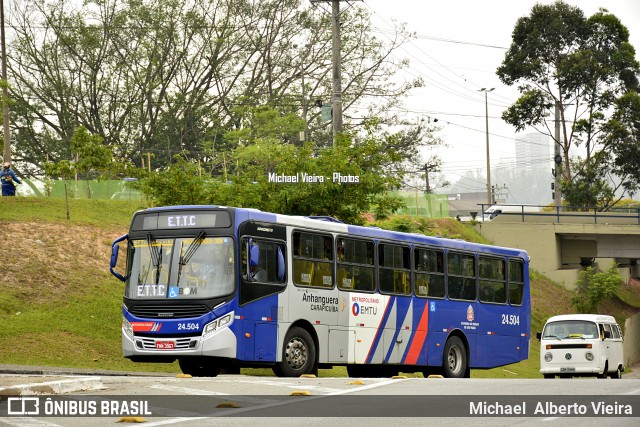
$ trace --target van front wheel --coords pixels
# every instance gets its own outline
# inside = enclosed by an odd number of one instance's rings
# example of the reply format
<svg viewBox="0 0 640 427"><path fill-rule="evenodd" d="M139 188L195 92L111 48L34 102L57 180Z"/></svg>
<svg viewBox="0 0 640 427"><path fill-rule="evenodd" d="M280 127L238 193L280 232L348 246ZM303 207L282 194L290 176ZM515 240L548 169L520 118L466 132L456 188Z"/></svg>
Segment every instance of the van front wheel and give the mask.
<svg viewBox="0 0 640 427"><path fill-rule="evenodd" d="M607 378L608 368L608 363L605 363L605 365L602 374L598 374L600 375L596 376L600 379L605 379Z"/></svg>
<svg viewBox="0 0 640 427"><path fill-rule="evenodd" d="M617 369L611 376L611 378L614 379L621 379L622 377L622 371L620 366L619 365Z"/></svg>

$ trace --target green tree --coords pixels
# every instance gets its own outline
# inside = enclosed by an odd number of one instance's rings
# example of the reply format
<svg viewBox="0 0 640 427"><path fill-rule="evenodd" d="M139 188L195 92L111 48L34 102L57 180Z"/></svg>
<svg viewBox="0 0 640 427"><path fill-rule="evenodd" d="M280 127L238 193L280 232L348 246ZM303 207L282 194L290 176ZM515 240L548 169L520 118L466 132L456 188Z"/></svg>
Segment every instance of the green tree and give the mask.
<svg viewBox="0 0 640 427"><path fill-rule="evenodd" d="M208 178L200 175L196 164L182 159L171 165L165 171L153 173L138 183L138 188L158 204L214 204L256 208L266 211L296 215L328 215L349 223L363 223L362 213L380 206L393 212L403 206L402 200L386 191L397 189L401 184L405 173L401 169L405 154L396 145L396 138L392 135L382 139L377 137L378 127L372 123L364 136L345 134L338 142L335 148L321 146L310 142L303 145L283 144L275 138L258 138L251 144L239 147L230 154L229 169L227 177ZM295 176L299 182L291 183L277 182L272 177Z"/></svg>
<svg viewBox="0 0 640 427"><path fill-rule="evenodd" d="M141 176L137 182L133 182L131 186L150 196L156 204L160 205L201 204L206 204L210 203L205 190L206 181L202 174L202 169L194 162L185 160L181 155L176 155L172 164L160 170Z"/></svg>
<svg viewBox="0 0 640 427"><path fill-rule="evenodd" d="M81 126L76 129L71 138L69 144L71 152L70 155L71 159L63 159L56 162L46 162L44 165L45 173L50 176L59 177L66 180L78 177L85 179L86 183L87 198L91 197L89 181L93 178L117 174L121 169L121 164L113 162L113 154L110 148L104 145L102 139L99 135L91 134L83 127ZM65 184L65 195L66 193L66 182Z"/></svg>
<svg viewBox="0 0 640 427"><path fill-rule="evenodd" d="M632 193L637 191L640 180L640 95L635 91L630 91L619 98L616 102L616 107L613 115L606 125L605 137L602 142L608 147L612 147L612 152L614 156L614 163L616 175L624 177L623 184L628 192Z"/></svg>
<svg viewBox="0 0 640 427"><path fill-rule="evenodd" d="M572 301L576 310L582 313L592 313L596 312L600 303L615 296L618 289L623 283L615 262L608 270L601 272L597 272L594 268L590 266L581 271L578 278Z"/></svg>
<svg viewBox="0 0 640 427"><path fill-rule="evenodd" d="M619 19L603 9L587 19L580 9L560 1L548 5L536 4L529 15L518 19L512 33L512 43L497 73L502 82L508 85L517 85L522 96L503 113L503 119L520 131L530 126L552 137L563 153L563 164L561 168L563 174L562 191L577 204L586 206L596 200L606 204L600 208L607 208L616 201L610 199L616 184L609 180L598 189L603 193L585 192L582 185L595 175L602 178L616 172L615 165L627 161L619 156L600 155L601 152L618 154L613 146L621 140L610 137L611 126L607 126L611 108L624 96L638 87L639 64L635 57L635 50L629 42L629 32ZM627 174L620 177L623 181L621 187L631 193L639 181L633 176ZM584 153L582 160L571 163L569 151L573 145L580 147ZM555 139L554 113L557 105L560 115L560 140ZM617 122L618 126L628 128L629 122Z"/></svg>
<svg viewBox="0 0 640 427"><path fill-rule="evenodd" d="M148 153L153 153L154 168L161 169L174 160L174 153L206 165L210 173L224 168L226 156L245 140L223 137L252 126L258 118L256 107L269 106L282 117L302 116L303 125L293 134L282 121L272 131L280 134L280 141L300 144L300 130L306 130L321 146L331 142L330 126L320 119L320 109L312 107L316 100L327 100L332 84L330 16L305 0L266 0L255 2L232 0L207 1L159 0L140 1L118 0L95 0L91 2L70 2L66 0L34 0L12 3L13 30L8 64L11 87L13 134L15 138L15 160L31 165L32 173L37 173L47 156L53 163L70 157L69 141L76 127L82 125L90 132L101 136L118 159L140 166ZM403 28L383 42L373 34L369 14L364 7L344 9L342 16L343 105L346 130L360 124L349 119L349 112L364 105L366 97L375 96L377 102L371 106L373 116L385 116L393 123L394 108L409 89L422 84L421 79L395 84L391 77L409 65L394 54L409 38Z"/></svg>

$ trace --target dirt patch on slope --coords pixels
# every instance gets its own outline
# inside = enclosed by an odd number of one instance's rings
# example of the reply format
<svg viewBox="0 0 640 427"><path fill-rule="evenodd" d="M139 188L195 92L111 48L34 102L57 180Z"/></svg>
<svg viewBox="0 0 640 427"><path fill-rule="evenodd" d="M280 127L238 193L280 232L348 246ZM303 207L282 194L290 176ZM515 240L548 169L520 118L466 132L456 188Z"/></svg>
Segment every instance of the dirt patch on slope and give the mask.
<svg viewBox="0 0 640 427"><path fill-rule="evenodd" d="M32 222L24 223L0 222L0 240L4 246L0 269L4 286L15 289L18 295L36 304L73 292L82 292L77 287L78 279L88 287L96 278L96 270L100 276L108 276L108 272L111 242L122 233L101 230L94 227L65 224Z"/></svg>

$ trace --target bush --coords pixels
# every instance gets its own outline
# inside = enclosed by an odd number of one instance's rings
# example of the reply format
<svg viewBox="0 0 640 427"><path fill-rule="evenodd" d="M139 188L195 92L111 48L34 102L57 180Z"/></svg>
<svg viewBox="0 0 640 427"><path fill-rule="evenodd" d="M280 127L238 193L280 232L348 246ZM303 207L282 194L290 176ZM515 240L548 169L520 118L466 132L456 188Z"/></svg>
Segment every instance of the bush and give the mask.
<svg viewBox="0 0 640 427"><path fill-rule="evenodd" d="M580 272L572 300L572 303L578 312L583 313L593 313L597 310L599 303L616 295L617 289L624 283L618 271L615 262L608 270L601 272L597 272L591 266Z"/></svg>

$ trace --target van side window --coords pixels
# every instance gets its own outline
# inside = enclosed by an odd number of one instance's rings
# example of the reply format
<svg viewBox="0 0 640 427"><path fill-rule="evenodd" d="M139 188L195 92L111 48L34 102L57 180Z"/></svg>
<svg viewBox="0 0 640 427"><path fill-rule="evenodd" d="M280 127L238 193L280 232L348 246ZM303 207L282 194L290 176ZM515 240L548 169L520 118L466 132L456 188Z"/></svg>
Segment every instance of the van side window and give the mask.
<svg viewBox="0 0 640 427"><path fill-rule="evenodd" d="M614 337L611 326L610 324L604 324L603 327L605 332L609 332L609 337L612 338Z"/></svg>
<svg viewBox="0 0 640 427"><path fill-rule="evenodd" d="M620 339L621 338L620 331L618 325L612 325L612 338L616 339Z"/></svg>

